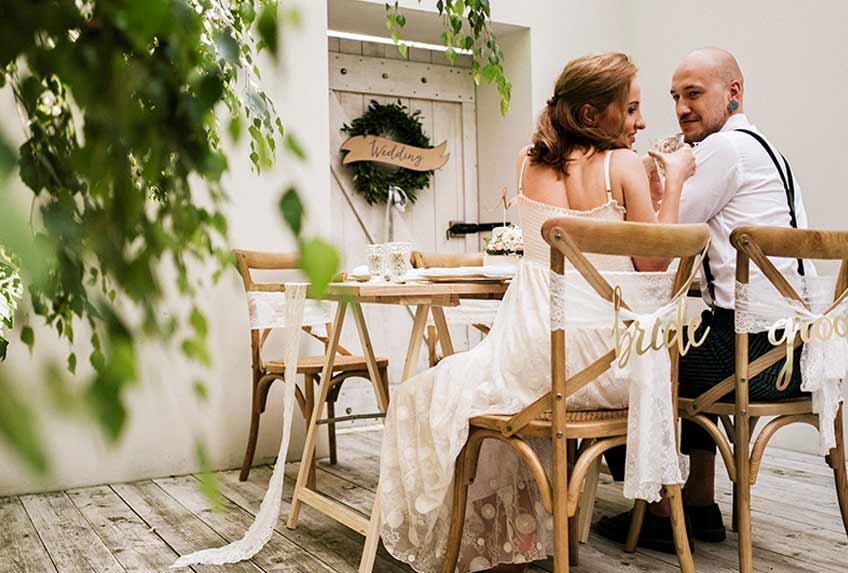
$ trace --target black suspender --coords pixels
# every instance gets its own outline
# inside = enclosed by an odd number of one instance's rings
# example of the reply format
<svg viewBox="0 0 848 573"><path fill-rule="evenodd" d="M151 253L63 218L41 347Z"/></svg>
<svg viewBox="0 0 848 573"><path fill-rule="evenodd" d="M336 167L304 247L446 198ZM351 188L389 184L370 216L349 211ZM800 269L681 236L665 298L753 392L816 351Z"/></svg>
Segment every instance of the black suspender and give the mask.
<svg viewBox="0 0 848 573"><path fill-rule="evenodd" d="M785 190L790 216L790 226L797 229L797 223L795 211L795 196L794 181L790 167L785 157L781 155L786 171L785 175L773 151L763 137L753 131L745 129L736 129L735 131L745 133L755 138L767 152L774 164L781 178ZM802 277L805 274L803 260L798 258L798 272Z"/></svg>
<svg viewBox="0 0 848 573"><path fill-rule="evenodd" d="M794 180L790 166L785 157L781 155L785 167L786 173L782 170L776 156L768 144L763 137L753 131L746 129L736 129L735 131L746 133L756 139L766 151L773 162L779 174L784 187L789 210L790 220L790 226L797 229L797 223L795 209L795 195ZM703 263L703 270L704 276L707 282L708 292L711 305L715 303L715 296L714 277L711 271L708 254L704 256ZM799 258L797 268L799 275L804 276L805 272L803 260Z"/></svg>

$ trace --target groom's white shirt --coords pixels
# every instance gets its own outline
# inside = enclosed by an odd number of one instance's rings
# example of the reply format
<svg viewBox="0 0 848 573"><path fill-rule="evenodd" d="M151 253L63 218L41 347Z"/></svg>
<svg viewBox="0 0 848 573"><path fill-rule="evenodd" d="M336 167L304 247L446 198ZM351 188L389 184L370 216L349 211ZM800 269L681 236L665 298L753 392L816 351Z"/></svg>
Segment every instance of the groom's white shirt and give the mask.
<svg viewBox="0 0 848 573"><path fill-rule="evenodd" d="M728 309L734 309L735 262L736 252L730 243L730 233L739 226L748 225L790 226L790 216L785 189L775 165L762 145L751 135L733 130L744 128L766 137L749 122L744 114L737 114L730 117L719 132L710 135L694 147L693 152L696 162L696 173L685 182L681 198L679 222L684 223L708 223L711 235L711 245L709 249L709 266L714 279L715 306ZM770 258L776 267L797 287L797 263L796 259ZM793 176L795 184L795 208L797 227L807 228L807 216L798 182ZM759 270L752 263L749 281L753 283L767 281ZM778 150L769 143L785 173L785 168ZM805 260L805 271L809 274L816 272L810 263ZM709 295L702 289L709 305Z"/></svg>

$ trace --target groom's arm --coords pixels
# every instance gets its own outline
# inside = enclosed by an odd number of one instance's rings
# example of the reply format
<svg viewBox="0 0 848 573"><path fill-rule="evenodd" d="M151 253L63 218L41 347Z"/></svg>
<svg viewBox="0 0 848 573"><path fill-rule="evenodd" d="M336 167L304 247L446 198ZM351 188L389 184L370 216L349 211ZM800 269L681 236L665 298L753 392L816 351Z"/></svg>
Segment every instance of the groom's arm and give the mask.
<svg viewBox="0 0 848 573"><path fill-rule="evenodd" d="M696 173L684 183L680 204L679 223L701 223L709 221L728 203L738 189L739 171L737 154L732 137L719 133L711 136L692 150L696 161Z"/></svg>

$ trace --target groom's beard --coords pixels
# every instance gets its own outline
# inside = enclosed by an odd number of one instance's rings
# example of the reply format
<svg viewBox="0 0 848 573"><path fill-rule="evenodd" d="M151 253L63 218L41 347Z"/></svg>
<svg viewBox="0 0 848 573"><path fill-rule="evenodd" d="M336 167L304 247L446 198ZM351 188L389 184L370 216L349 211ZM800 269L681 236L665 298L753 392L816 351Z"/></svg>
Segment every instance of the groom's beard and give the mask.
<svg viewBox="0 0 848 573"><path fill-rule="evenodd" d="M684 133L684 141L689 144L693 144L701 142L709 136L720 131L727 121L732 115L729 110L724 109L721 119L717 122L707 127L705 126L702 131L688 138ZM683 129L682 125L680 125L688 120L690 116L684 116L679 119L679 126ZM700 120L703 126L703 116Z"/></svg>

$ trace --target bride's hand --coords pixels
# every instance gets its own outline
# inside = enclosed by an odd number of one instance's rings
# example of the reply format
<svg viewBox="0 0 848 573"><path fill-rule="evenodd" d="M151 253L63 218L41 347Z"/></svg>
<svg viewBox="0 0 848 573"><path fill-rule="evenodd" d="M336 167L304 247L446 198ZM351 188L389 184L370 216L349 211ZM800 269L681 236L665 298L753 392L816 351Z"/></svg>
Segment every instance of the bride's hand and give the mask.
<svg viewBox="0 0 848 573"><path fill-rule="evenodd" d="M683 182L695 173L696 167L695 160L690 147L686 146L672 153L664 153L652 150L648 152L651 157L661 162L666 174L666 179L676 179L681 182Z"/></svg>
<svg viewBox="0 0 848 573"><path fill-rule="evenodd" d="M652 203L655 210L658 210L664 191L662 181L660 177L656 161L647 153L640 157L644 168L648 177Z"/></svg>

